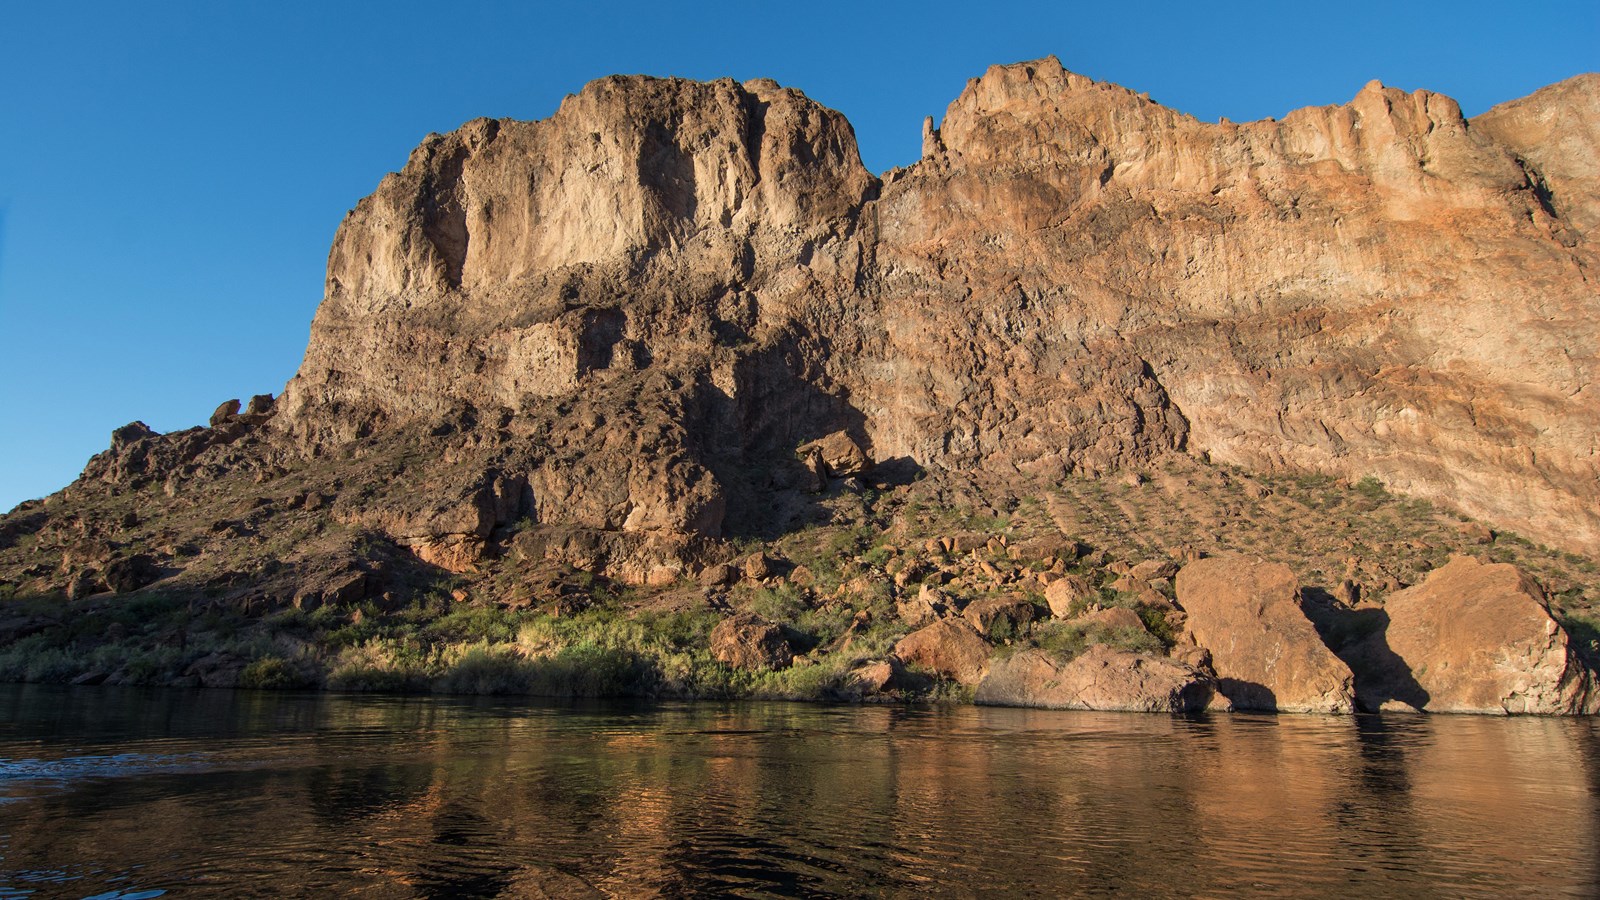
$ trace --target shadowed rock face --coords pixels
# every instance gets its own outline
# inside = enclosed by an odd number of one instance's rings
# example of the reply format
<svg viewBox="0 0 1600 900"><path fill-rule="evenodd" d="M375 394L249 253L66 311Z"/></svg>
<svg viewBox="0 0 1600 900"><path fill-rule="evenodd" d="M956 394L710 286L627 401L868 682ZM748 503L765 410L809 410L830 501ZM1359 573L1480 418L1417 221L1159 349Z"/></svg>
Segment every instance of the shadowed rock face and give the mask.
<svg viewBox="0 0 1600 900"><path fill-rule="evenodd" d="M469 429L514 450L509 464L529 481L535 519L601 528L721 534L771 484L747 473L808 440L844 430L875 458L1042 478L1103 473L1179 448L1249 467L1367 476L1571 549L1600 548L1594 323L1600 304L1591 281L1595 78L1586 75L1467 121L1447 96L1367 85L1350 104L1299 110L1276 122L1205 124L1126 90L1071 74L1049 60L993 68L953 102L920 163L877 180L864 170L844 118L776 84L609 78L591 84L544 122L478 120L428 141L340 226L310 346L272 426L315 453L400 424L474 411Z"/></svg>

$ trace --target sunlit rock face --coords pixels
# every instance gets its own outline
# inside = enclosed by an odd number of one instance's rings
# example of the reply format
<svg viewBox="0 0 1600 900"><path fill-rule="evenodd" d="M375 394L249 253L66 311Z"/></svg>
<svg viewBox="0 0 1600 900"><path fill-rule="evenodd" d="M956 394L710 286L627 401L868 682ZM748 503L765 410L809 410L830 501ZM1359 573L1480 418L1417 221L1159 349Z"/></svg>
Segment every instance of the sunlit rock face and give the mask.
<svg viewBox="0 0 1600 900"><path fill-rule="evenodd" d="M874 459L1042 478L1110 472L1177 449L1257 469L1369 476L1566 548L1600 549L1600 494L1596 453L1594 219L1596 78L1579 77L1467 121L1446 96L1368 85L1351 102L1246 124L1201 122L1127 90L1066 72L1054 59L994 68L971 83L927 136L923 161L877 180L864 169L844 118L777 84L610 78L592 83L545 122L479 120L425 142L339 228L309 349L272 426L307 448L329 448L402 423L470 414L466 427L521 449L509 463L532 483L540 518L604 527L718 533L732 492L773 489L728 473L844 429Z"/></svg>
<svg viewBox="0 0 1600 900"><path fill-rule="evenodd" d="M938 410L977 410L972 442L996 441L1006 462L1046 467L1049 449L1100 444L1066 463L1115 464L1168 441L1243 467L1368 476L1568 547L1600 547L1594 426L1600 419L1596 398L1594 248L1588 236L1596 172L1595 77L1585 76L1467 121L1450 98L1369 84L1347 105L1296 110L1280 121L1209 124L1162 107L1142 95L1068 73L1050 60L991 69L950 106L930 157L886 186L876 209L881 235L876 251L884 309L912 307L925 321L887 326L885 380L938 421ZM1104 421L1070 414L1101 388L1108 360L1125 360L1148 378L1125 378ZM916 455L920 435L903 417L873 413L874 434ZM1043 420L1066 413L1072 425L1052 430ZM1143 432L1111 441L1119 426Z"/></svg>

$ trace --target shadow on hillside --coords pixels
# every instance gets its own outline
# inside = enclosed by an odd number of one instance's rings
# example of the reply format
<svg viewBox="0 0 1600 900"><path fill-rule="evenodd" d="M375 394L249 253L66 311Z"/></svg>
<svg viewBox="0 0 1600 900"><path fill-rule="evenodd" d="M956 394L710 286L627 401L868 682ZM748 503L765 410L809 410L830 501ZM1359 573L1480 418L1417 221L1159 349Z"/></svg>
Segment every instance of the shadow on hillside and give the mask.
<svg viewBox="0 0 1600 900"><path fill-rule="evenodd" d="M722 536L733 539L772 539L808 525L828 522L831 516L826 502L843 492L860 493L910 484L924 473L922 467L908 456L874 461L862 472L831 473L820 483L795 451L806 444L841 432L863 450L870 447L863 414L842 390L827 390L828 379L807 360L827 353L828 339L797 330L771 346L745 356L735 365L731 384L698 384L690 414L697 419L687 431L702 438L692 449L725 489L727 504ZM723 336L722 340L739 343L749 339L741 333Z"/></svg>

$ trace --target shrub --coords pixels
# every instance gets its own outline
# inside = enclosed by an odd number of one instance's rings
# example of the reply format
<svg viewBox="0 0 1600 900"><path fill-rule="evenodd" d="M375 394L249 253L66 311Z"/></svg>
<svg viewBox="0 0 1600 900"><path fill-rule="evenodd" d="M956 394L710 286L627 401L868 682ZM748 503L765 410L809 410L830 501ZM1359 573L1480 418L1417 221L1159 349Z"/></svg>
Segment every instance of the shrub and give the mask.
<svg viewBox="0 0 1600 900"><path fill-rule="evenodd" d="M299 666L288 660L275 656L266 656L255 660L244 667L239 676L238 687L269 690L284 690L301 689L314 686L315 680Z"/></svg>
<svg viewBox="0 0 1600 900"><path fill-rule="evenodd" d="M1373 476L1365 476L1353 485L1353 489L1365 498L1375 502L1387 499L1389 494L1383 483Z"/></svg>
<svg viewBox="0 0 1600 900"><path fill-rule="evenodd" d="M435 682L435 689L449 693L491 695L529 693L533 682L529 662L508 648L492 649L485 644L470 648L452 664L448 671Z"/></svg>

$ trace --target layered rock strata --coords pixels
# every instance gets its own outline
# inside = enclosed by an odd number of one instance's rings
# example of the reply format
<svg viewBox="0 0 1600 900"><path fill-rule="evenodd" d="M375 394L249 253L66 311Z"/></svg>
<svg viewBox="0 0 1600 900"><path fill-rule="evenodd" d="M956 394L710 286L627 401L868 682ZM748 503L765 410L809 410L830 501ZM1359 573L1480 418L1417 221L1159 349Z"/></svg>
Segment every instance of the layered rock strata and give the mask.
<svg viewBox="0 0 1600 900"><path fill-rule="evenodd" d="M1367 477L1575 550L1600 548L1600 466L1594 444L1597 292L1592 284L1596 77L1585 76L1467 121L1450 98L1369 84L1349 104L1296 110L1280 121L1205 124L1124 89L1076 76L1049 59L993 69L967 86L929 137L926 159L879 182L861 167L848 123L794 91L771 84L612 78L593 83L544 122L480 120L428 141L341 225L306 360L287 390L277 427L311 450L344 444L402 421L444 419L470 408L476 427L524 445L535 519L610 529L720 533L773 483L743 484L753 464L842 429L876 459L1049 478L1108 472L1178 448L1241 466Z"/></svg>

